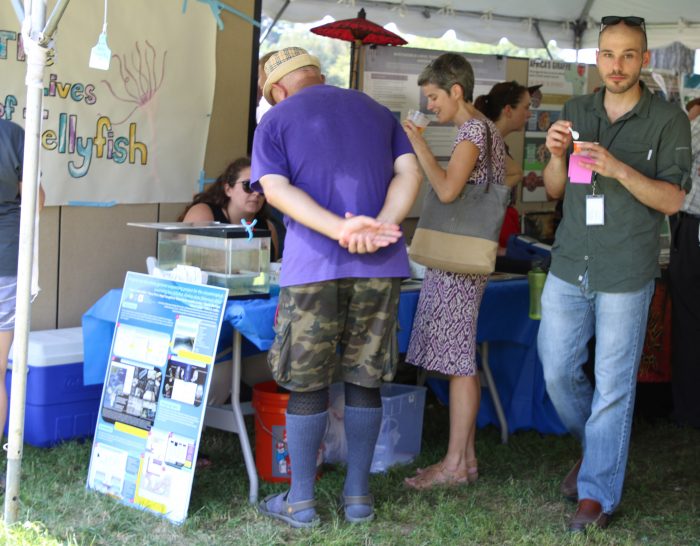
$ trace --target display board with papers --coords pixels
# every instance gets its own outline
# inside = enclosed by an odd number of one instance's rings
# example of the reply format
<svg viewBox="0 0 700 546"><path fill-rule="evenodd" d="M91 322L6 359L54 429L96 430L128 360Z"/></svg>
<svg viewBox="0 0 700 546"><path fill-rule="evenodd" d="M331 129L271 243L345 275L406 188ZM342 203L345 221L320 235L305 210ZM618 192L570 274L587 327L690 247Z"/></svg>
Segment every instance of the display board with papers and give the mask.
<svg viewBox="0 0 700 546"><path fill-rule="evenodd" d="M186 518L203 420L228 291L222 288L163 279L130 272L126 277L115 328L89 467L87 487L113 496L125 504L149 510L179 524Z"/></svg>

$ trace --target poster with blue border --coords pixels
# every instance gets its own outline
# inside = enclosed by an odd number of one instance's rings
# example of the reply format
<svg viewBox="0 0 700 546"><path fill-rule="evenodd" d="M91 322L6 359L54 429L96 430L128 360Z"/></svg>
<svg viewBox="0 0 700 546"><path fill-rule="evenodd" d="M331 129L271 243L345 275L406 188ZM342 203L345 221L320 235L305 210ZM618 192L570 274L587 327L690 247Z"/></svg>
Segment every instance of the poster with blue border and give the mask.
<svg viewBox="0 0 700 546"><path fill-rule="evenodd" d="M228 290L223 288L162 279L129 271L125 281L109 358L88 473L87 488L111 495L125 504L154 512L176 523L182 523L187 515L206 404Z"/></svg>

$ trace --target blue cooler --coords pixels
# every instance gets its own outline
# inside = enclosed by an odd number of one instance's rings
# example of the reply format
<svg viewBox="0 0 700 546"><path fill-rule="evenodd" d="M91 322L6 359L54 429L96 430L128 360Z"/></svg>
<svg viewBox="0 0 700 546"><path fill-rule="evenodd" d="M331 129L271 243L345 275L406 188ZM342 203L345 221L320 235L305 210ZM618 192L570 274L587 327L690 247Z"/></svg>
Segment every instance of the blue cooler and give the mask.
<svg viewBox="0 0 700 546"><path fill-rule="evenodd" d="M30 332L28 347L28 370L26 400L24 442L37 447L49 447L61 442L77 438L90 437L94 434L103 384L83 386L83 344L82 327L62 329ZM13 351L11 349L6 384L9 396L11 396L12 362Z"/></svg>

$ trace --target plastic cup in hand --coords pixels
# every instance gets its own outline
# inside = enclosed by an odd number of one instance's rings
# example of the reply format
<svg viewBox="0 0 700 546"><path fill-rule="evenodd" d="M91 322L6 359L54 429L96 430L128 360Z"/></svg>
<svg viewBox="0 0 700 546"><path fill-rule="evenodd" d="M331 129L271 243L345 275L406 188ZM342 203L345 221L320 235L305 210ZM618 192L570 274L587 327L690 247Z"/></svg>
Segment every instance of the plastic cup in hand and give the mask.
<svg viewBox="0 0 700 546"><path fill-rule="evenodd" d="M417 110L409 110L408 112L407 119L413 123L417 128L420 133L422 133L428 125L430 120L426 115L421 112Z"/></svg>

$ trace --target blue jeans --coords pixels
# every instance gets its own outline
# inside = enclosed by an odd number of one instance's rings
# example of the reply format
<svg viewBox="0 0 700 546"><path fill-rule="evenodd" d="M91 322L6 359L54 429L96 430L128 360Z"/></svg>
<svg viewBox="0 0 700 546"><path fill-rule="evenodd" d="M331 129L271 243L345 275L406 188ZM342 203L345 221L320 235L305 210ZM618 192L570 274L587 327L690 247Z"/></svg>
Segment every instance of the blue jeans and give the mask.
<svg viewBox="0 0 700 546"><path fill-rule="evenodd" d="M633 414L637 375L646 331L648 310L654 289L653 280L636 292L614 293L589 291L586 274L579 286L564 281L549 273L542 295L542 317L538 338L538 346L548 393L562 421L569 431L581 441L583 449L583 462L578 477L578 499L593 499L601 503L604 512L612 513L621 500ZM595 388L591 384L582 369L588 358L587 343L595 333L596 338L595 355Z"/></svg>

